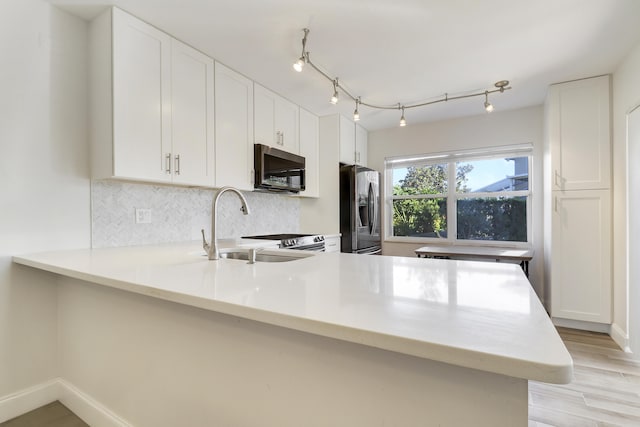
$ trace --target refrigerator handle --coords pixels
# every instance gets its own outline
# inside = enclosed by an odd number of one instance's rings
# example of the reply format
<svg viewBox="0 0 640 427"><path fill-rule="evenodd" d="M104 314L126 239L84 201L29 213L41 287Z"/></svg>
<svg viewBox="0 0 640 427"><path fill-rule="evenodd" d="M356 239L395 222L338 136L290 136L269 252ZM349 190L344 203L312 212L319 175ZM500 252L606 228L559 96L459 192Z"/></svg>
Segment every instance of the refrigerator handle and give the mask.
<svg viewBox="0 0 640 427"><path fill-rule="evenodd" d="M375 196L373 188L374 183L369 182L368 197L369 221L369 235L373 235L375 224L376 209L375 208Z"/></svg>

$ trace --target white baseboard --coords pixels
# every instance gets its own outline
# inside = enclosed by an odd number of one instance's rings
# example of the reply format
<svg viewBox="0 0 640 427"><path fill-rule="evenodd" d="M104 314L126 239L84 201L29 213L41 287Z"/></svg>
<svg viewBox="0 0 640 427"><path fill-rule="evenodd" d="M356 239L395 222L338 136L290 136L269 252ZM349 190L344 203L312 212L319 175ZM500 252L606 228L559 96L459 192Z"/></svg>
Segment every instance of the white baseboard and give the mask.
<svg viewBox="0 0 640 427"><path fill-rule="evenodd" d="M33 386L5 396L0 396L0 423L8 420L57 400L59 393L59 386L58 379L55 379Z"/></svg>
<svg viewBox="0 0 640 427"><path fill-rule="evenodd" d="M595 332L604 333L611 335L611 325L609 324L600 323L559 318L553 317L551 322L556 326L570 328Z"/></svg>
<svg viewBox="0 0 640 427"><path fill-rule="evenodd" d="M618 324L614 323L611 329L611 336L614 341L619 345L621 349L628 353L631 353L631 350L629 346L629 339L628 334L623 331L623 330Z"/></svg>
<svg viewBox="0 0 640 427"><path fill-rule="evenodd" d="M57 378L0 398L0 423L57 400L66 406L80 418L92 427L131 427L131 425L91 397L62 378Z"/></svg>

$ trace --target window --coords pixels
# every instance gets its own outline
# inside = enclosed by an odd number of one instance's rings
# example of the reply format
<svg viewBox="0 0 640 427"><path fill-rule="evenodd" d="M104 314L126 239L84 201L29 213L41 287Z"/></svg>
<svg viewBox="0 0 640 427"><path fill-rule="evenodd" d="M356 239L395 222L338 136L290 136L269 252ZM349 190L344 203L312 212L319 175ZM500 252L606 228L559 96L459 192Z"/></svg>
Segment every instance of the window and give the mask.
<svg viewBox="0 0 640 427"><path fill-rule="evenodd" d="M387 238L391 240L457 242L487 244L523 245L528 243L531 230L531 196L529 174L531 166L531 145L485 149L481 152L460 152L386 159L385 166L386 171L387 223Z"/></svg>

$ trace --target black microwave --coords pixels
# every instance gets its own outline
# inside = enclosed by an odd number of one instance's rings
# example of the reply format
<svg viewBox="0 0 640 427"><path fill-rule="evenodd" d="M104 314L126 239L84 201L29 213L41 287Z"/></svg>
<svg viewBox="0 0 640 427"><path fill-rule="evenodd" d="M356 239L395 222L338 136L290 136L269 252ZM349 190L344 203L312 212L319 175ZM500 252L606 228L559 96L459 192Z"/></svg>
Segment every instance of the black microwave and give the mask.
<svg viewBox="0 0 640 427"><path fill-rule="evenodd" d="M254 165L255 175L254 188L275 191L292 192L296 193L305 190L305 158L301 156L261 144L254 144Z"/></svg>

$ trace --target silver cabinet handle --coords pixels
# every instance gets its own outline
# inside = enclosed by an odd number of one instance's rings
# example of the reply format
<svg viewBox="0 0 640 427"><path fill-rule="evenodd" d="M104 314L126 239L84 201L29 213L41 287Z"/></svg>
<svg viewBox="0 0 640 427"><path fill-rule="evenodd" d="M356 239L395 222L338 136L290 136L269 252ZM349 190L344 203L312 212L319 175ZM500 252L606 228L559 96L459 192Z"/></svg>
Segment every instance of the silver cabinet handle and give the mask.
<svg viewBox="0 0 640 427"><path fill-rule="evenodd" d="M554 183L556 187L560 187L559 183L559 176L560 176L557 170L557 168L554 172Z"/></svg>
<svg viewBox="0 0 640 427"><path fill-rule="evenodd" d="M556 197L558 196L554 197L554 209L557 214L558 210L558 197Z"/></svg>
<svg viewBox="0 0 640 427"><path fill-rule="evenodd" d="M175 156L175 173L176 175L180 175L180 156L179 154Z"/></svg>
<svg viewBox="0 0 640 427"><path fill-rule="evenodd" d="M167 174L171 174L171 153L167 153L165 156L165 173Z"/></svg>
<svg viewBox="0 0 640 427"><path fill-rule="evenodd" d="M277 131L276 134L276 143L279 145L284 145L284 133L280 131Z"/></svg>

